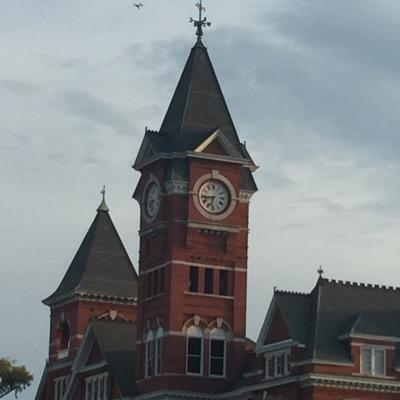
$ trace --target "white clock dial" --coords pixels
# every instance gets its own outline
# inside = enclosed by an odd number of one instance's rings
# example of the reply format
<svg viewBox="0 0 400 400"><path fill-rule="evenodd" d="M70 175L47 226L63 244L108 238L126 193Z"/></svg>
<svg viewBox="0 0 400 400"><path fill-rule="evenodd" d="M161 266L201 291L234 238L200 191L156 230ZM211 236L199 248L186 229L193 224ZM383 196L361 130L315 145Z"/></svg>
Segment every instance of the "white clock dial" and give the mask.
<svg viewBox="0 0 400 400"><path fill-rule="evenodd" d="M230 203L230 195L226 186L222 182L215 180L208 180L200 189L199 194L199 198L201 206L209 212L213 214L218 214L222 213L226 210Z"/></svg>
<svg viewBox="0 0 400 400"><path fill-rule="evenodd" d="M157 213L159 208L160 202L160 190L158 185L154 182L153 182L148 186L147 190L146 201L146 211L147 215L151 218L155 216Z"/></svg>

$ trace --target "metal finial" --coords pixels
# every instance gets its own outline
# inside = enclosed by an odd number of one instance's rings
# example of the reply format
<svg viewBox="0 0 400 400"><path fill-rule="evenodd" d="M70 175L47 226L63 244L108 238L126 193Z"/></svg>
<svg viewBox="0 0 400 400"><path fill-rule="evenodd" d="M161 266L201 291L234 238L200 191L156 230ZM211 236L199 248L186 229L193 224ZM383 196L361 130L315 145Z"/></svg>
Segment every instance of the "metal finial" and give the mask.
<svg viewBox="0 0 400 400"><path fill-rule="evenodd" d="M108 212L109 210L109 209L105 201L105 199L106 189L104 185L103 188L101 192L100 192L102 195L102 200L100 205L97 210L98 211L103 211Z"/></svg>
<svg viewBox="0 0 400 400"><path fill-rule="evenodd" d="M324 275L324 271L322 267L323 266L319 266L319 269L317 271L319 275L320 278L322 278L323 273Z"/></svg>
<svg viewBox="0 0 400 400"><path fill-rule="evenodd" d="M143 4L141 2L137 3L133 2L133 4L139 11L142 6L143 8Z"/></svg>
<svg viewBox="0 0 400 400"><path fill-rule="evenodd" d="M198 20L196 20L192 18L190 18L189 22L192 23L197 28L196 33L198 40L200 40L204 33L203 32L203 28L211 26L211 22L208 22L206 17L203 18L203 14L206 10L202 3L202 0L195 4L199 11L199 15Z"/></svg>

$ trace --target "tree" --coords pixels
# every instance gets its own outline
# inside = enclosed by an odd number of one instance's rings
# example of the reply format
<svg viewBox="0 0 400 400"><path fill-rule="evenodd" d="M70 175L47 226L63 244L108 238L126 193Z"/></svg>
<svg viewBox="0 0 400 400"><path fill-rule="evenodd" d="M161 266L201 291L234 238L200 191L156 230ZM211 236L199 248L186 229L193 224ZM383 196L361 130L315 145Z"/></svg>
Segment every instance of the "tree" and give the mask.
<svg viewBox="0 0 400 400"><path fill-rule="evenodd" d="M25 366L17 366L14 361L12 361L7 358L0 358L0 398L4 397L12 392L15 392L15 397L30 385L33 379L33 375L28 371Z"/></svg>

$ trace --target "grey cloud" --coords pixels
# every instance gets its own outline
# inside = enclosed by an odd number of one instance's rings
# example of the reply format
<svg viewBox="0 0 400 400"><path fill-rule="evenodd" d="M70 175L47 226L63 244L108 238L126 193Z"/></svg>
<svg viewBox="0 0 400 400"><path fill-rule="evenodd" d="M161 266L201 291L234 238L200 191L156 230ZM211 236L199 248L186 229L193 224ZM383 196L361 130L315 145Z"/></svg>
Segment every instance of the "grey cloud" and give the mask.
<svg viewBox="0 0 400 400"><path fill-rule="evenodd" d="M20 94L35 94L41 91L41 90L40 86L34 84L29 82L22 81L22 80L7 79L3 79L1 80L0 81L0 86L5 89L12 92Z"/></svg>
<svg viewBox="0 0 400 400"><path fill-rule="evenodd" d="M60 66L66 68L75 68L80 66L84 64L85 63L85 59L83 58L69 58L64 60L59 63Z"/></svg>
<svg viewBox="0 0 400 400"><path fill-rule="evenodd" d="M66 155L62 153L58 153L56 152L54 153L49 153L47 156L48 159L55 162L62 163L64 164L68 162Z"/></svg>
<svg viewBox="0 0 400 400"><path fill-rule="evenodd" d="M64 105L67 111L68 112L88 121L108 127L114 128L118 133L125 134L129 134L132 130L132 125L129 118L121 113L114 105L105 101L96 98L91 94L78 90L67 90L63 92Z"/></svg>

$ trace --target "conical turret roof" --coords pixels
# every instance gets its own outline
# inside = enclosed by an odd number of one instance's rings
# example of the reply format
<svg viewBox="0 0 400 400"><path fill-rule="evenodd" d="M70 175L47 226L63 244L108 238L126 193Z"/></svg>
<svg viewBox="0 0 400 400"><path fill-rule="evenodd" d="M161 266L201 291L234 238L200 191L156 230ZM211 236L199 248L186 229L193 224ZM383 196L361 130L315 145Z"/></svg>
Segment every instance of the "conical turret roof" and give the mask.
<svg viewBox="0 0 400 400"><path fill-rule="evenodd" d="M216 75L206 47L199 39L192 49L160 129L160 134L168 134L170 144L174 151L181 150L191 150L209 135L213 130L220 128L230 140L233 145L241 152L241 145L233 122Z"/></svg>
<svg viewBox="0 0 400 400"><path fill-rule="evenodd" d="M51 305L75 295L104 296L114 298L122 298L133 301L137 298L137 289L138 277L109 214L108 209L103 199L96 216L80 246L57 290L50 296L43 301L46 305Z"/></svg>

